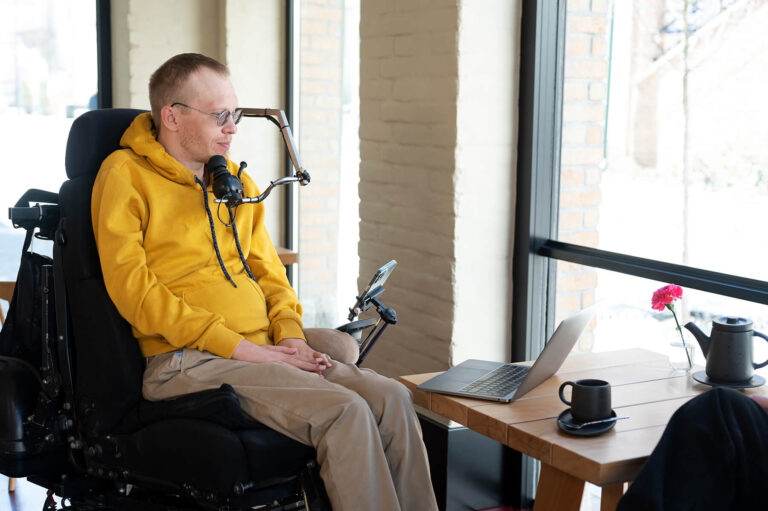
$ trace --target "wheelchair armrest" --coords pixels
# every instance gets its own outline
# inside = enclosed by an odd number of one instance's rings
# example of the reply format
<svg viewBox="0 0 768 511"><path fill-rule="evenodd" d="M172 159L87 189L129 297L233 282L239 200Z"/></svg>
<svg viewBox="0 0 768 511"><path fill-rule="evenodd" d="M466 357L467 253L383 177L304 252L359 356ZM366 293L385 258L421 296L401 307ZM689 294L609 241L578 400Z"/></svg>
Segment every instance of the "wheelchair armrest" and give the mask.
<svg viewBox="0 0 768 511"><path fill-rule="evenodd" d="M378 318L367 318L351 322L337 327L337 330L347 333L355 337L359 337L358 333L365 329L373 326L377 324L379 320Z"/></svg>
<svg viewBox="0 0 768 511"><path fill-rule="evenodd" d="M146 425L163 420L183 418L204 420L215 423L230 429L251 428L262 426L258 422L251 419L243 413L238 399L232 387L227 384L223 384L218 388L184 395L173 399L161 401L140 401L138 408L138 416L140 424Z"/></svg>
<svg viewBox="0 0 768 511"><path fill-rule="evenodd" d="M313 349L329 355L332 359L345 364L355 364L359 357L359 346L356 340L348 334L341 331L328 328L304 328L304 333L308 343Z"/></svg>

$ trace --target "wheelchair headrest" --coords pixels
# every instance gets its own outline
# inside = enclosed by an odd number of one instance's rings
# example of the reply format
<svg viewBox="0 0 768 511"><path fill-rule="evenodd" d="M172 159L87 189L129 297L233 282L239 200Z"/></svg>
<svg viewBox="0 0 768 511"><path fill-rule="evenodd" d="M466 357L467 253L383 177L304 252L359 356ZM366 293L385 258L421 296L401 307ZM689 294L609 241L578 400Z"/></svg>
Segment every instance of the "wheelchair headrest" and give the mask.
<svg viewBox="0 0 768 511"><path fill-rule="evenodd" d="M146 111L135 109L103 109L89 111L79 117L73 122L69 135L66 148L65 165L67 176L72 179L82 176L88 176L95 177L104 159L114 151L120 148L120 140L123 134L135 117Z"/></svg>

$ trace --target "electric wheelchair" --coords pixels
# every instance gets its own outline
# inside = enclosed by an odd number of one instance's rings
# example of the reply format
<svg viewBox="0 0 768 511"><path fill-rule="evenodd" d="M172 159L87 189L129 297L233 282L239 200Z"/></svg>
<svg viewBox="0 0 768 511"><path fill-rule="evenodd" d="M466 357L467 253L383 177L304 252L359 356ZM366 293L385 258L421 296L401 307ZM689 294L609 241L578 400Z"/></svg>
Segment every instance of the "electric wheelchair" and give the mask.
<svg viewBox="0 0 768 511"><path fill-rule="evenodd" d="M119 139L140 110L112 109L88 112L74 121L68 139L65 165L68 178L51 204L16 208L35 212L14 223L42 238L53 240L53 259L42 265L39 282L22 285L41 285L41 343L40 364L14 356L0 356L0 472L10 477L23 477L50 490L42 509L59 509L53 494L61 497L61 506L72 509L178 510L183 509L235 510L240 509L330 509L312 449L268 428L242 414L235 392L227 385L160 403L143 400L141 390L144 360L128 323L120 316L105 290L91 225L90 204L91 188L102 161L119 146ZM375 306L380 317L354 321L338 329L359 339L362 329L374 327L363 346L344 333L336 332L348 357L367 352L388 325L396 322L396 314L377 300L383 286L369 286L350 311L350 321L362 310Z"/></svg>

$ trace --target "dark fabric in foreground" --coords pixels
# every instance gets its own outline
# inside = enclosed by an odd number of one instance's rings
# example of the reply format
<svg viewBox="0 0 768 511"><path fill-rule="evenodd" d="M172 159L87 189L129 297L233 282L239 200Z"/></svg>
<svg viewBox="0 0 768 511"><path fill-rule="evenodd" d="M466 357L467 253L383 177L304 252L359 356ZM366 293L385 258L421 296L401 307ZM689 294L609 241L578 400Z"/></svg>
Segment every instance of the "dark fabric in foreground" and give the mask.
<svg viewBox="0 0 768 511"><path fill-rule="evenodd" d="M617 511L663 511L750 510L768 508L764 486L768 480L768 415L758 404L736 391L718 388L697 397L685 404L674 414L657 446L638 476L618 505Z"/></svg>

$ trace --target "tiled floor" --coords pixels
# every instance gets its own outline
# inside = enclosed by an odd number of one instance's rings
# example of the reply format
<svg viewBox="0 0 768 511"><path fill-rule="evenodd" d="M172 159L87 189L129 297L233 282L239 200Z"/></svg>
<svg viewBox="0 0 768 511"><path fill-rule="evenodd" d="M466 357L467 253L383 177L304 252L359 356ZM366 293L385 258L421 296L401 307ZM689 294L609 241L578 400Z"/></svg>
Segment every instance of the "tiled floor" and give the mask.
<svg viewBox="0 0 768 511"><path fill-rule="evenodd" d="M23 479L17 480L16 488L14 492L8 493L8 478L0 474L0 510L17 511L41 511L46 497L46 490Z"/></svg>

